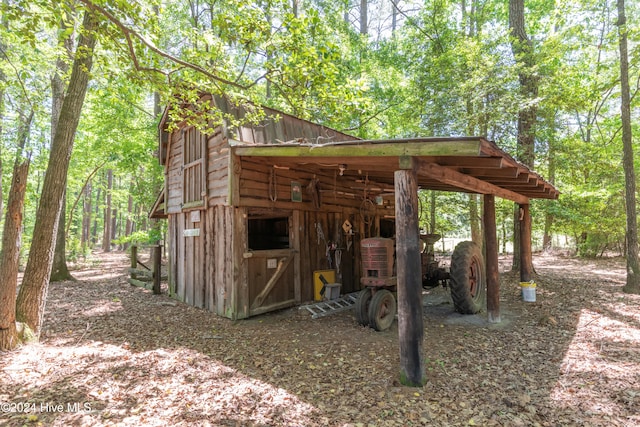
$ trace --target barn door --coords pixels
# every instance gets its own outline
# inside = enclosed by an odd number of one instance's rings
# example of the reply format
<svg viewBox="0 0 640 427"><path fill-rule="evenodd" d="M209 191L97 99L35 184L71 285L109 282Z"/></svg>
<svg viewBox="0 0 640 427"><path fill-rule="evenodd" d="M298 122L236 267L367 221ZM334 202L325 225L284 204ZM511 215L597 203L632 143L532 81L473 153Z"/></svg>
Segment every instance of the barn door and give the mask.
<svg viewBox="0 0 640 427"><path fill-rule="evenodd" d="M178 246L177 251L177 281L176 292L180 300L190 305L198 307L204 307L205 297L205 253L204 249L205 227L205 216L201 210L194 210L177 215L180 217L177 233Z"/></svg>
<svg viewBox="0 0 640 427"><path fill-rule="evenodd" d="M249 293L248 297L249 305L249 315L253 316L293 305L295 304L295 269L296 251L292 248L296 246L291 241L291 216L279 216L277 217L249 217L248 224L248 244L250 251L246 254L247 260Z"/></svg>
<svg viewBox="0 0 640 427"><path fill-rule="evenodd" d="M270 250L253 252L248 264L250 315L257 315L289 306L295 305L294 286L294 274L293 261L296 253L290 249Z"/></svg>

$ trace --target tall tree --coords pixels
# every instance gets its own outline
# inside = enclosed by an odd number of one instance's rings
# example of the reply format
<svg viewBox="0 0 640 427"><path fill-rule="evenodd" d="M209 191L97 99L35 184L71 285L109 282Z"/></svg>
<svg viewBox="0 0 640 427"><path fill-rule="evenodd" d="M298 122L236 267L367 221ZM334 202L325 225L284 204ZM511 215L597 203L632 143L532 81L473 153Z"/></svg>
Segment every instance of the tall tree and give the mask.
<svg viewBox="0 0 640 427"><path fill-rule="evenodd" d="M81 244L82 252L84 255L87 251L87 249L91 243L91 220L92 208L91 204L92 192L92 182L88 181L83 192L83 211L82 221Z"/></svg>
<svg viewBox="0 0 640 427"><path fill-rule="evenodd" d="M3 208L3 202L4 202L2 189L3 173L2 147L3 147L2 141L3 135L3 122L5 114L5 101L4 84L6 77L1 67L0 69L0 217L2 216ZM6 15L3 15L0 19L0 24L4 29L8 29L8 21ZM4 41L4 34L0 38L0 51L4 52L6 48ZM7 1L3 0L3 3Z"/></svg>
<svg viewBox="0 0 640 427"><path fill-rule="evenodd" d="M360 0L360 34L365 35L369 34L368 33L368 0Z"/></svg>
<svg viewBox="0 0 640 427"><path fill-rule="evenodd" d="M55 135L51 147L47 169L43 184L42 193L36 216L32 243L22 284L16 303L16 319L27 324L33 331L38 338L42 324L53 258L54 241L57 231L58 224L67 177L69 162L73 147L74 140L87 89L93 61L93 52L96 42L96 30L99 22L91 11L85 12L66 95L64 99Z"/></svg>
<svg viewBox="0 0 640 427"><path fill-rule="evenodd" d="M638 232L636 206L636 188L631 120L631 94L629 82L628 37L627 21L624 0L617 1L618 16L617 22L619 41L620 63L621 105L622 138L623 146L623 164L625 179L626 218L626 251L627 273L626 283L623 289L628 293L640 293L640 264L638 258Z"/></svg>
<svg viewBox="0 0 640 427"><path fill-rule="evenodd" d="M61 110L64 98L65 84L62 77L67 74L69 66L66 59L70 57L73 47L73 27L70 26L72 21L71 17L69 13L65 13L60 25L60 38L59 43L62 47L62 52L58 57L56 63L56 68L52 77L51 82L52 99L51 124L51 140L54 139ZM66 188L62 198L63 202L60 212L59 224L55 242L54 256L50 280L52 281L73 280L73 277L69 271L66 260L65 217L66 219Z"/></svg>
<svg viewBox="0 0 640 427"><path fill-rule="evenodd" d="M524 0L509 0L509 23L511 48L518 68L518 75L522 105L518 112L517 129L517 147L518 159L524 164L532 168L534 163L535 133L535 125L537 114L538 78L535 69L536 64L534 48L532 40L528 37L525 26L525 15ZM520 269L520 234L519 227L522 221L519 221L520 209L516 205L514 215L514 243L513 270Z"/></svg>
<svg viewBox="0 0 640 427"><path fill-rule="evenodd" d="M16 347L18 343L18 337L16 327L16 295L18 275L19 260L22 238L22 225L24 201L27 187L27 180L30 162L29 156L23 157L23 152L29 133L34 114L32 109L28 118L21 117L18 135L18 149L16 156L2 239L2 250L0 254L0 307L0 350L10 350Z"/></svg>
<svg viewBox="0 0 640 427"><path fill-rule="evenodd" d="M107 180L106 199L106 203L104 211L104 224L103 237L102 248L104 252L111 252L111 243L113 235L112 208L112 201L113 179L113 170L108 168L107 173Z"/></svg>

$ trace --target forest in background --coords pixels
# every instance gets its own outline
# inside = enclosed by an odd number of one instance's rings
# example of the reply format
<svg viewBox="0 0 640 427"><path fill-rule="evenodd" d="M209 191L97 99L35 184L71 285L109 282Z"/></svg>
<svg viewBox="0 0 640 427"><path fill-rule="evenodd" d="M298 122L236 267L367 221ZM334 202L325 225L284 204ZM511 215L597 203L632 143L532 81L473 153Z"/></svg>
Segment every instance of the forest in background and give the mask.
<svg viewBox="0 0 640 427"><path fill-rule="evenodd" d="M52 2L4 0L1 29L1 140L3 213L11 184L12 167L18 151L31 159L26 195L21 260L26 262L51 143L52 80L59 60L68 65L57 70L64 84L68 79L84 8L92 5L102 11L91 79L76 136L68 175L64 231L69 259L85 256L96 247L149 239L147 215L162 185L162 171L155 158L158 115L174 94L189 100L199 91L223 93L242 103L252 101L369 139L419 136L484 135L518 159L518 112L531 106L537 110L533 167L562 191L559 202L533 202L534 249L543 247L543 235L585 256L599 256L607 251L624 252L625 221L620 110L619 60L616 3L612 1L524 1L526 32L534 52L528 64L518 63L510 43L508 2L489 0L258 1L122 2L108 1ZM459 194L422 195L425 223L432 224L430 204L435 201L435 231L448 236L470 235L469 197ZM638 118L638 22L628 21L632 112ZM499 238L504 249L514 233L511 202L498 203ZM518 84L523 69L537 80L537 93L524 93ZM20 129L28 128L24 149L18 150ZM627 16L637 16L637 3L627 3Z"/></svg>
<svg viewBox="0 0 640 427"><path fill-rule="evenodd" d="M74 61L87 53L76 47L83 33L94 34L93 63L68 170L62 231L68 260L84 256L99 246L106 250L133 241L157 240L147 217L164 179L156 158L158 118L164 106L192 100L201 92L221 93L243 104L261 104L365 138L483 135L545 177L562 192L559 201L532 201L534 248L548 246L552 236L582 256L597 256L609 251L625 253L625 175L623 169L619 36L621 27L628 41L631 115L636 136L640 79L640 26L632 18L620 27L618 3L610 0L547 1L445 0L299 0L225 1L215 0L122 2L113 0L45 1L3 0L0 28L0 149L2 188L1 210L4 224L15 160L30 158L22 227L21 264L29 253L53 138L52 109L71 78ZM460 194L424 193L421 202L425 227L447 236L470 235L475 198ZM513 203L499 200L497 216L501 247L513 237ZM534 144L524 147L519 140L519 119L524 112L534 115L528 132ZM522 3L523 34L514 31L509 5ZM97 21L89 32L81 23L88 10ZM640 16L637 2L626 3L626 17ZM208 111L210 120L222 120L221 112Z"/></svg>

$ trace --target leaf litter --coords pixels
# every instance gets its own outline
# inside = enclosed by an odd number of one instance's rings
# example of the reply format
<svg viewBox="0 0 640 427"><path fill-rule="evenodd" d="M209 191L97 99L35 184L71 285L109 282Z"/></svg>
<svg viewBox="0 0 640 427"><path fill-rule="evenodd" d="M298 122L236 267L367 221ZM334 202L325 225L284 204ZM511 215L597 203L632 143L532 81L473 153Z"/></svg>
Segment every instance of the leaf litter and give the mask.
<svg viewBox="0 0 640 427"><path fill-rule="evenodd" d="M419 389L400 385L397 322L385 333L358 326L351 311L315 320L305 311L295 308L236 322L127 284L127 260L123 253L97 254L93 264L77 266L74 274L79 281L51 283L41 343L0 354L0 422L8 426L36 425L59 426L337 426L640 426L640 297L620 292L626 276L623 259L580 260L555 254L535 256L537 299L534 303L522 302L517 274L501 273L501 324L487 324L485 315L457 316L443 288L427 292L424 299L424 355L427 384Z"/></svg>

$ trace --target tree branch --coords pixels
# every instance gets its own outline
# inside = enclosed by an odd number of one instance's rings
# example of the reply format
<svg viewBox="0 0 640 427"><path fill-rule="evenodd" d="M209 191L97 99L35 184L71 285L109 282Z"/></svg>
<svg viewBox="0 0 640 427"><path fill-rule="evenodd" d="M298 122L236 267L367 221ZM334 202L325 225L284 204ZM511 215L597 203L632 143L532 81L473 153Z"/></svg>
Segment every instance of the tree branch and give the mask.
<svg viewBox="0 0 640 427"><path fill-rule="evenodd" d="M343 129L339 130L342 132L347 132L359 129L367 123L393 107L394 107L401 104L399 101L398 103L394 103L376 112L358 125L350 128Z"/></svg>
<svg viewBox="0 0 640 427"><path fill-rule="evenodd" d="M408 15L398 7L397 3L395 0L391 0L391 2L394 8L402 15L406 18L409 23L421 33L426 36L429 40L437 44L437 40L432 37L429 33L416 23L414 19Z"/></svg>
<svg viewBox="0 0 640 427"><path fill-rule="evenodd" d="M155 68L141 67L134 50L133 42L133 38L135 38L154 53L174 63L197 72L221 84L231 86L239 89L246 90L257 84L260 78L248 85L244 85L218 76L208 71L200 66L176 57L160 49L142 35L127 26L110 12L88 0L79 0L88 8L101 14L116 26L123 34L127 40L128 48L135 66L137 70L150 71L157 72L167 76L167 72Z"/></svg>
<svg viewBox="0 0 640 427"><path fill-rule="evenodd" d="M29 92L27 90L18 70L13 63L7 54L3 46L0 44L0 51L15 73L16 78L18 81L22 90L24 96L31 110L34 110L34 107L29 96Z"/></svg>

